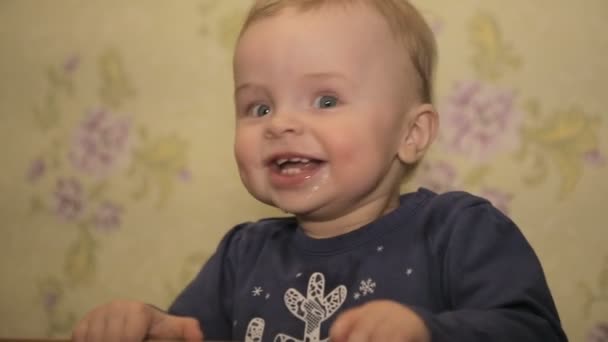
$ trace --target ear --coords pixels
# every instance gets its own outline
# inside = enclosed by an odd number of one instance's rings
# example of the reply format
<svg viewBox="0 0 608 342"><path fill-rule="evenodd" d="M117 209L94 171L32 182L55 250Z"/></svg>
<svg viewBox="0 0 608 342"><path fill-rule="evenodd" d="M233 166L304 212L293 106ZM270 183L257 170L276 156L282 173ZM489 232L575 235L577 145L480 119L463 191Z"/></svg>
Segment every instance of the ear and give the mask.
<svg viewBox="0 0 608 342"><path fill-rule="evenodd" d="M402 141L398 151L398 156L401 161L406 164L415 164L423 157L435 139L437 134L439 123L438 113L431 104L422 104L414 107L408 113L406 118Z"/></svg>

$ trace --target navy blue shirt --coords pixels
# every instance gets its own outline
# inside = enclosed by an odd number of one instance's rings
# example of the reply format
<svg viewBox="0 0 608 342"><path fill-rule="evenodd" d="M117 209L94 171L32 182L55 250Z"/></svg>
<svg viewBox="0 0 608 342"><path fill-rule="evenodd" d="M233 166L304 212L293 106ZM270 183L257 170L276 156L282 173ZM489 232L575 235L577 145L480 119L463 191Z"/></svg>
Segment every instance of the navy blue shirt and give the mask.
<svg viewBox="0 0 608 342"><path fill-rule="evenodd" d="M567 341L537 256L516 225L487 201L463 192L454 192L438 195L422 188L418 192L401 195L399 208L361 228L340 236L324 239L314 239L305 235L294 218L274 218L235 226L222 240L216 252L170 307L169 314L198 318L207 339L282 341L287 340L302 341L327 339L329 329L340 312L374 300L387 299L404 304L420 315L431 332L433 341L543 341Z"/></svg>

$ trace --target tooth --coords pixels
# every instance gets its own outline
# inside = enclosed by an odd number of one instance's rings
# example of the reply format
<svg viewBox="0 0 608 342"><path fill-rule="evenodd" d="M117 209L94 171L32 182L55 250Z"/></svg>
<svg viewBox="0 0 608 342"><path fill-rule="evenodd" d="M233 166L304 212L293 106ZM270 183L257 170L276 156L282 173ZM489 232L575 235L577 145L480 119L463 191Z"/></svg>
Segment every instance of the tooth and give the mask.
<svg viewBox="0 0 608 342"><path fill-rule="evenodd" d="M302 170L299 168L286 168L281 170L281 173L287 175L295 175L301 173Z"/></svg>
<svg viewBox="0 0 608 342"><path fill-rule="evenodd" d="M311 161L309 159L303 158L301 160L302 163L308 163Z"/></svg>
<svg viewBox="0 0 608 342"><path fill-rule="evenodd" d="M280 166L288 161L288 159L282 158L284 159L280 159L276 161L276 164Z"/></svg>
<svg viewBox="0 0 608 342"><path fill-rule="evenodd" d="M301 159L296 157L297 158L292 158L291 157L290 162L295 162L293 163L300 162Z"/></svg>

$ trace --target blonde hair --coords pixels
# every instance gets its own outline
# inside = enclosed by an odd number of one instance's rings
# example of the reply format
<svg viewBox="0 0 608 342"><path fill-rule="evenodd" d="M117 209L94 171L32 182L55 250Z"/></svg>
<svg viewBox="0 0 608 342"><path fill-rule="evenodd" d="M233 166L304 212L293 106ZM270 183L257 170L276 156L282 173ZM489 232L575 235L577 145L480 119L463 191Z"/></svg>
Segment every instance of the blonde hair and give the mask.
<svg viewBox="0 0 608 342"><path fill-rule="evenodd" d="M414 67L419 85L419 92L420 100L426 103L431 103L433 91L432 83L437 54L436 44L433 32L418 10L406 0L256 0L249 12L241 29L240 36L244 33L251 24L261 19L275 15L285 8L292 7L301 11L307 11L321 8L328 5L347 5L355 3L362 3L370 6L378 11L386 20L391 30L397 39L402 42L410 57L410 61Z"/></svg>

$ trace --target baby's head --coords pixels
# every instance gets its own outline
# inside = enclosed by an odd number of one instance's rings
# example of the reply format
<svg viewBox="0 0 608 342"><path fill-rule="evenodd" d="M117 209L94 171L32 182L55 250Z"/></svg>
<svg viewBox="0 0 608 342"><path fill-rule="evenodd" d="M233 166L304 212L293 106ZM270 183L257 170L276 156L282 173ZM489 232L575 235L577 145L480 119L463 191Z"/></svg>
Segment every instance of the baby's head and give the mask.
<svg viewBox="0 0 608 342"><path fill-rule="evenodd" d="M315 11L323 11L329 8L348 10L349 7L362 5L382 16L394 37L403 47L415 72L412 75L411 70L405 70L418 87L418 95L421 102L431 103L433 91L432 82L434 69L437 57L435 38L431 29L417 9L406 0L257 0L251 8L241 29L241 37L253 23L280 14L283 10L290 9L301 13Z"/></svg>
<svg viewBox="0 0 608 342"><path fill-rule="evenodd" d="M260 0L255 3L244 25L236 47L234 63L236 119L235 154L243 182L252 195L264 202L293 213L301 219L322 221L344 216L378 201L397 201L401 180L422 157L434 138L437 125L437 116L431 104L433 70L436 52L433 34L419 13L406 0Z"/></svg>

